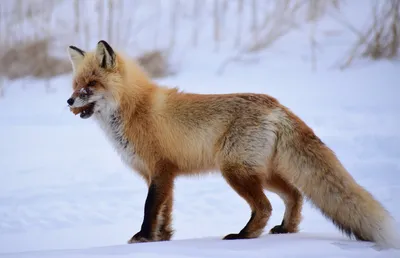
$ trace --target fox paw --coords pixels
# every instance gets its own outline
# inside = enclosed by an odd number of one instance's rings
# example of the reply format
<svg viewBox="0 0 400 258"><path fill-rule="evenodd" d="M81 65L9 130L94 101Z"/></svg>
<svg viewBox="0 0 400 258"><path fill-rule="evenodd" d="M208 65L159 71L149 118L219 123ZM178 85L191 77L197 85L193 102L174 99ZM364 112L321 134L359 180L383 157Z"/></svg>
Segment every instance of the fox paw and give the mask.
<svg viewBox="0 0 400 258"><path fill-rule="evenodd" d="M278 225L274 227L270 230L270 234L282 234L291 233L281 225Z"/></svg>
<svg viewBox="0 0 400 258"><path fill-rule="evenodd" d="M147 242L151 242L152 240L150 238L143 236L142 232L139 231L139 232L134 235L128 242L128 244L139 243Z"/></svg>
<svg viewBox="0 0 400 258"><path fill-rule="evenodd" d="M237 233L231 233L233 234L229 234L224 237L223 240L231 240L244 239L248 238L243 234Z"/></svg>
<svg viewBox="0 0 400 258"><path fill-rule="evenodd" d="M158 235L159 241L167 241L171 240L172 237L174 232L172 229L164 229L166 230L161 230Z"/></svg>

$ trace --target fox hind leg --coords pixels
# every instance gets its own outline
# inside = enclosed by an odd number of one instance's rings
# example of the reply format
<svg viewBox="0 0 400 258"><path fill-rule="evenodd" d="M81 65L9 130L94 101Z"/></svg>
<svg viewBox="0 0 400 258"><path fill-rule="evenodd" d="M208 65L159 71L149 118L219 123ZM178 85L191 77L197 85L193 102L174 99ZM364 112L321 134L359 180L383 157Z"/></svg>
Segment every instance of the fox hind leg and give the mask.
<svg viewBox="0 0 400 258"><path fill-rule="evenodd" d="M285 204L285 210L284 217L281 224L274 227L270 230L270 234L294 233L298 232L298 227L301 221L301 212L303 201L303 197L300 191L280 176L275 173L271 173L271 175L266 182L265 187L268 190L275 193L281 197Z"/></svg>
<svg viewBox="0 0 400 258"><path fill-rule="evenodd" d="M272 208L270 203L263 191L263 185L258 173L254 169L245 167L242 165L224 165L221 170L223 176L230 186L243 198L247 201L252 210L251 217L242 230L238 233L226 235L223 239L238 239L255 238L261 235L272 212Z"/></svg>

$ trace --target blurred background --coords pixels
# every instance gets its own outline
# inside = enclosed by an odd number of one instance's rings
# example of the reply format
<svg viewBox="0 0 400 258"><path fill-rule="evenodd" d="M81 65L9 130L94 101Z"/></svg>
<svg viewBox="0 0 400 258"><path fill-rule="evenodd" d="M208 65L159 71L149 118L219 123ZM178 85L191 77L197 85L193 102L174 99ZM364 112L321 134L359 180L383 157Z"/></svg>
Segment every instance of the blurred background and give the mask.
<svg viewBox="0 0 400 258"><path fill-rule="evenodd" d="M319 56L326 54L332 46L340 49L330 61L329 68L344 69L352 65L357 59L366 58L370 60L391 59L398 59L400 15L400 2L396 0L351 1L347 0L98 0L1 0L0 5L0 59L1 95L4 95L9 81L30 77L49 80L56 76L71 73L71 68L65 50L68 45L75 45L84 49L93 49L98 40L103 39L140 61L152 76L158 78L178 73L182 70L191 54L207 52L220 57L214 71L221 74L231 62L241 62L254 63L266 52L302 60L310 69L317 70ZM45 87L51 87L47 81Z"/></svg>

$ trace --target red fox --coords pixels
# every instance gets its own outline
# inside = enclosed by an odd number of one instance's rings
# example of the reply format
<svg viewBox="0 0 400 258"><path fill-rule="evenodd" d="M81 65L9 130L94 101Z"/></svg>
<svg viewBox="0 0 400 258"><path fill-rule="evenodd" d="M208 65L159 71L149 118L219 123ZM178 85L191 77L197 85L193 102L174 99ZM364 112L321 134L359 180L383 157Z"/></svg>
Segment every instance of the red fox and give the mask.
<svg viewBox="0 0 400 258"><path fill-rule="evenodd" d="M276 99L268 95L247 93L227 94L193 94L158 85L149 78L146 73L136 62L116 52L106 41L100 40L94 52L86 52L74 46L68 48L73 70L73 94L67 101L72 112L83 118L94 117L121 157L124 163L143 177L148 186L141 228L127 243L170 240L173 234L171 224L172 216L174 179L178 176L219 171L230 187L246 201L251 209L251 216L247 223L239 232L226 235L223 239L246 239L260 237L271 215L272 209L271 204L264 193L265 189L277 193L285 203L285 213L281 224L270 229L270 234L293 233L298 232L301 219L303 196L308 199L346 235L364 241L373 241L383 247L399 247L399 238L395 229L395 221L380 203L353 179L330 148L326 146L302 120Z"/></svg>

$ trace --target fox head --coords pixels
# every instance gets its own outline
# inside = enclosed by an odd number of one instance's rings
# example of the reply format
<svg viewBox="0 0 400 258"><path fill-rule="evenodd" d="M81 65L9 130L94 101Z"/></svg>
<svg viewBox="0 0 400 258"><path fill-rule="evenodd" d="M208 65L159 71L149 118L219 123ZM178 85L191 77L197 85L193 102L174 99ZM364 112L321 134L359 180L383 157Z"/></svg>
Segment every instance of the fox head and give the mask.
<svg viewBox="0 0 400 258"><path fill-rule="evenodd" d="M115 102L115 89L124 83L123 64L121 59L106 41L100 40L94 52L86 52L74 46L69 46L68 50L69 56L73 69L73 92L67 102L70 107L72 112L76 114L80 113L80 118L90 118L95 112L100 110L104 106L109 105Z"/></svg>

